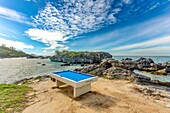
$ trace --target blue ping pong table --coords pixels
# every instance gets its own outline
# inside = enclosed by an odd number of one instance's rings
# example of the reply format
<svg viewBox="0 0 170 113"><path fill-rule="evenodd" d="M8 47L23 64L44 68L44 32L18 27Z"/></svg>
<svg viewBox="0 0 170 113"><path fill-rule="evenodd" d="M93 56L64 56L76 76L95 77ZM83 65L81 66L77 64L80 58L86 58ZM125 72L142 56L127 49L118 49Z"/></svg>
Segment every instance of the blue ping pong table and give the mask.
<svg viewBox="0 0 170 113"><path fill-rule="evenodd" d="M50 75L53 80L55 80L57 87L58 87L62 85L67 84L71 85L74 89L74 91L73 96L76 97L77 97L81 95L90 91L91 91L91 83L97 81L98 77L88 74L81 73L73 71L67 70L69 71L54 72L52 73L54 74Z"/></svg>

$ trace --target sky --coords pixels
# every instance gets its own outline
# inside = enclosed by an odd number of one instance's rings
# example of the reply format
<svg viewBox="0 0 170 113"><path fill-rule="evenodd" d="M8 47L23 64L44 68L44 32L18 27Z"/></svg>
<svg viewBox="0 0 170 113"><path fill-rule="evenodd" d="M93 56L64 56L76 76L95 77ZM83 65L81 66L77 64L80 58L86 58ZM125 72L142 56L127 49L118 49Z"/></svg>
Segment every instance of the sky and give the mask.
<svg viewBox="0 0 170 113"><path fill-rule="evenodd" d="M11 46L30 54L32 53L42 55L53 55L55 50L87 51L103 51L108 52L114 56L170 56L170 0L0 0L0 45L4 44L9 47Z"/></svg>

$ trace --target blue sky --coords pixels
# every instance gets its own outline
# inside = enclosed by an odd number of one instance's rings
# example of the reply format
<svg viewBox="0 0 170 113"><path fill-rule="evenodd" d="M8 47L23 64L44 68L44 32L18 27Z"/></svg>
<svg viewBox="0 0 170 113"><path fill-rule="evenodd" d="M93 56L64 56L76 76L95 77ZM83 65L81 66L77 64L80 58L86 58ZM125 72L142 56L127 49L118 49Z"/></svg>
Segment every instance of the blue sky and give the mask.
<svg viewBox="0 0 170 113"><path fill-rule="evenodd" d="M22 50L28 53L33 53L45 55L49 55L54 54L54 50L64 50L87 51L106 51L114 55L143 56L170 56L170 0L0 0L0 44L6 44L6 46L12 46L19 50Z"/></svg>

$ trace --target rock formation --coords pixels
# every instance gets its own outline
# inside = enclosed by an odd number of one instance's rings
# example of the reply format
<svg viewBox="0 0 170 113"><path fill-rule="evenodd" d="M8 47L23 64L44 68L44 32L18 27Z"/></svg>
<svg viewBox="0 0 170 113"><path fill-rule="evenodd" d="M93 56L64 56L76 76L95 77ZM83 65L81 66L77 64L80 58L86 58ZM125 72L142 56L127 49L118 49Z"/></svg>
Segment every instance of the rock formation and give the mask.
<svg viewBox="0 0 170 113"><path fill-rule="evenodd" d="M133 70L135 69L139 70L143 70L151 72L156 72L163 68L164 72L164 74L169 74L165 72L169 72L169 67L166 65L162 66L162 64L155 64L152 59L142 58L141 58L138 60L134 61L131 59L127 58L120 61L114 59L108 58L110 59L104 59L101 63L97 64L91 64L87 66L83 66L85 67L75 69L75 71L78 71L84 73L88 73L93 75L110 79L126 79L131 80L135 82L137 82L151 84L161 85L170 87L170 82L162 82L157 80L157 81L152 80L148 77L138 74L134 73ZM163 74L163 72L160 72L160 74Z"/></svg>
<svg viewBox="0 0 170 113"><path fill-rule="evenodd" d="M110 53L104 52L82 52L66 51L56 51L56 54L50 58L52 62L53 61L62 62L66 63L79 64L86 64L95 63L99 63L103 60L101 59L112 58L112 55L108 54Z"/></svg>

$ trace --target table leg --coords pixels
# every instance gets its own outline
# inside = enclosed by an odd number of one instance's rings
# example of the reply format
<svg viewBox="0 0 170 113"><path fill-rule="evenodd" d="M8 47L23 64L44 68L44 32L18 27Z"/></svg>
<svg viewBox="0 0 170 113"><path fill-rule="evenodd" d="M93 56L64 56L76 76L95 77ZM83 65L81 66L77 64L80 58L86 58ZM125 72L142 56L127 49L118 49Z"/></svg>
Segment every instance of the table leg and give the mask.
<svg viewBox="0 0 170 113"><path fill-rule="evenodd" d="M91 91L91 84L87 84L87 85L77 88L74 87L74 93L73 91L74 94L73 95L75 98L90 91Z"/></svg>
<svg viewBox="0 0 170 113"><path fill-rule="evenodd" d="M62 82L58 80L56 80L56 86L58 87L65 84L65 83Z"/></svg>

